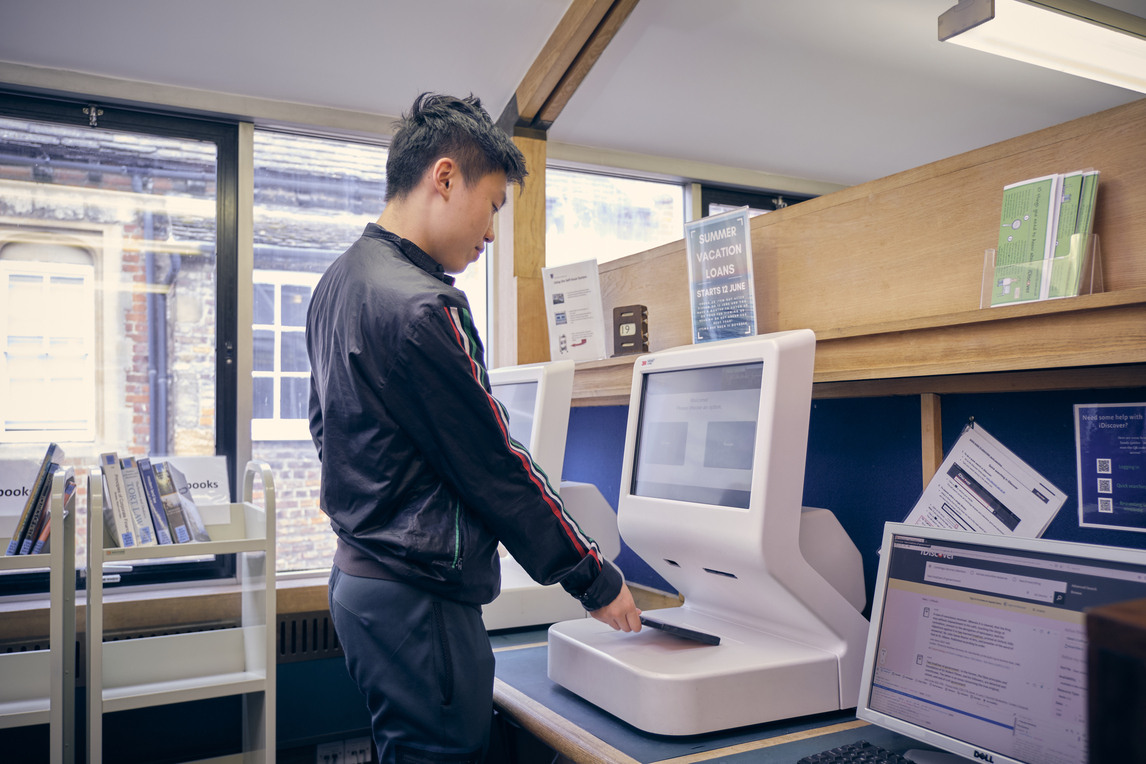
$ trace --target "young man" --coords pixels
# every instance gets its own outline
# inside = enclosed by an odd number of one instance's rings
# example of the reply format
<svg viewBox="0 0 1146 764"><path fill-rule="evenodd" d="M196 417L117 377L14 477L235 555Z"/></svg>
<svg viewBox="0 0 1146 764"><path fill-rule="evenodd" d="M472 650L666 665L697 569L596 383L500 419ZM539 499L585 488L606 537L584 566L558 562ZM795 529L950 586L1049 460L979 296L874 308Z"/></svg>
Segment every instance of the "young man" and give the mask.
<svg viewBox="0 0 1146 764"><path fill-rule="evenodd" d="M330 609L351 675L366 698L381 762L478 762L487 743L492 709L493 655L479 609L499 594L499 539L539 583L558 582L596 618L621 631L639 631L639 612L620 574L569 517L551 483L522 446L509 438L505 409L491 396L479 338L465 297L448 274L464 271L494 238L494 215L506 200L508 183L521 184L527 172L522 154L473 97L462 99L423 93L398 125L387 159L387 205L378 220L326 272L316 287L308 313L306 337L311 366L310 427L321 463L320 504L339 537L330 579Z"/></svg>

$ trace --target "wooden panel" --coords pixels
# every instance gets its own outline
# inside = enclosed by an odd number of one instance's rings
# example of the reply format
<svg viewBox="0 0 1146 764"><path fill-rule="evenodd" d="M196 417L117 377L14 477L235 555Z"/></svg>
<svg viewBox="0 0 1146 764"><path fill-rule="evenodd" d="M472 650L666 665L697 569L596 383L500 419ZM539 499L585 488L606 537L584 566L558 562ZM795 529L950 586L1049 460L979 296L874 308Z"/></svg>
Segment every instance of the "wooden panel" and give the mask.
<svg viewBox="0 0 1146 764"><path fill-rule="evenodd" d="M1146 99L759 216L751 221L759 332L811 327L818 335L816 383L1146 363L1146 203ZM1101 174L1095 229L1100 238L1106 294L982 311L978 308L984 250L995 246L1003 185L1046 173L1096 168ZM648 306L650 349L654 351L691 343L691 323L684 239L600 267L605 315L618 305L636 303ZM589 366L574 390L590 404L628 400L626 373Z"/></svg>
<svg viewBox="0 0 1146 764"><path fill-rule="evenodd" d="M510 188L509 193L513 194L513 276L538 277L545 262L545 217L546 143L544 139L514 136L513 141L523 153L529 174L521 189Z"/></svg>
<svg viewBox="0 0 1146 764"><path fill-rule="evenodd" d="M512 139L524 154L529 172L524 187L514 194L513 206L512 281L516 306L515 339L515 355L507 365L531 363L549 360L549 354L541 275L545 254L545 179L546 141L541 139L516 136Z"/></svg>
<svg viewBox="0 0 1146 764"><path fill-rule="evenodd" d="M925 393L920 396L921 408L922 485L926 487L942 463L944 457L942 443L941 400L939 396L933 393Z"/></svg>
<svg viewBox="0 0 1146 764"><path fill-rule="evenodd" d="M543 282L539 274L535 277L519 277L515 279L516 285L517 310L519 318L517 334L517 364L524 364L542 362L550 360L547 322L544 317L544 301Z"/></svg>

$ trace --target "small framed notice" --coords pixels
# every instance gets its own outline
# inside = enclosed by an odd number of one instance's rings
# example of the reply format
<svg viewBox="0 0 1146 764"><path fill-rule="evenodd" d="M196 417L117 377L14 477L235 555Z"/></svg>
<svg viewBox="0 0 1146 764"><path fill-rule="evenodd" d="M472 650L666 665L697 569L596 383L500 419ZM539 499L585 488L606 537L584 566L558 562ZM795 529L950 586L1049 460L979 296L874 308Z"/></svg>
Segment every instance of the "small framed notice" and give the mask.
<svg viewBox="0 0 1146 764"><path fill-rule="evenodd" d="M697 343L749 336L757 334L751 241L748 228L749 216L748 207L739 209L684 224L688 263L690 298L692 313L693 342Z"/></svg>

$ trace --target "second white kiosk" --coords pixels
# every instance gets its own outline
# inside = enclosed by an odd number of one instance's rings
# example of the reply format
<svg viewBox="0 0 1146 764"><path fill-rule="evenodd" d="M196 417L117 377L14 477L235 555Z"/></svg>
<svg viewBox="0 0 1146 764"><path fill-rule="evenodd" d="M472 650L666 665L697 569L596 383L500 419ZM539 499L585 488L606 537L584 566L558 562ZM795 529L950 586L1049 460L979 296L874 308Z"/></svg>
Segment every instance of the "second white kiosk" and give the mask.
<svg viewBox="0 0 1146 764"><path fill-rule="evenodd" d="M861 555L831 512L802 506L816 336L808 329L689 346L642 356L635 361L618 510L619 531L627 544L684 596L684 605L645 613L667 625L699 631L719 639L718 645L689 640L649 627L636 634L616 632L592 618L554 623L548 637L548 673L552 680L639 729L662 735L697 734L856 706L868 621L860 614L866 602Z"/></svg>

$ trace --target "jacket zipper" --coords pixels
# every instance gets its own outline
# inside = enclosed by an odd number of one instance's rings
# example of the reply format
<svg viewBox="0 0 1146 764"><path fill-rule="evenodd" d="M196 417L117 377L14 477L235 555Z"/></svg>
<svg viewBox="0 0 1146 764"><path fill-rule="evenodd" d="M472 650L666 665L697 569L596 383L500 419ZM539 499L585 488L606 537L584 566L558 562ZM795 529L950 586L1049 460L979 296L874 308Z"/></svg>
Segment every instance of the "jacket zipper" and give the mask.
<svg viewBox="0 0 1146 764"><path fill-rule="evenodd" d="M455 521L454 525L455 537L455 546L452 567L456 570L460 565L462 557L461 530L461 503L455 500Z"/></svg>

